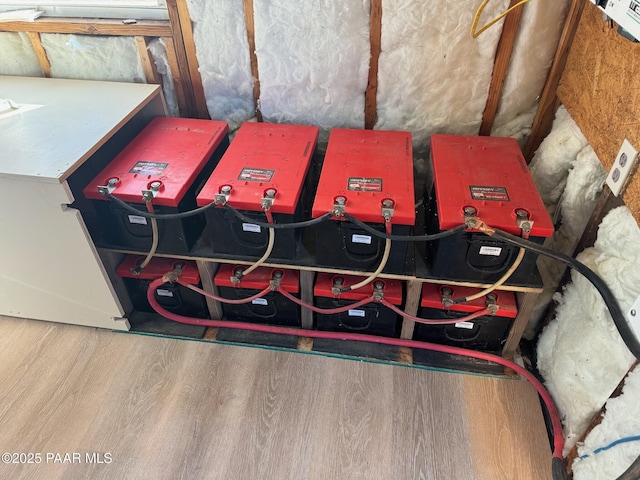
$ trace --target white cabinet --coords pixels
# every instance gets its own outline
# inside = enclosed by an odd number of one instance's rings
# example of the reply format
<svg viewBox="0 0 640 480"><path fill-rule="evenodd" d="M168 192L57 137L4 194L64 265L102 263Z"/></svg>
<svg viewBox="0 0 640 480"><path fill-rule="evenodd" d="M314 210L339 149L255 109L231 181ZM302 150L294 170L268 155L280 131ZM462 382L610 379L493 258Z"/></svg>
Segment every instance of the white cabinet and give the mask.
<svg viewBox="0 0 640 480"><path fill-rule="evenodd" d="M0 110L0 314L121 330L129 329L122 305L115 292L101 257L90 238L80 213L70 206L81 194L82 171L99 171L111 154L141 130L153 117L167 115L159 86L153 85L16 77L0 77L0 99L9 99L22 108Z"/></svg>

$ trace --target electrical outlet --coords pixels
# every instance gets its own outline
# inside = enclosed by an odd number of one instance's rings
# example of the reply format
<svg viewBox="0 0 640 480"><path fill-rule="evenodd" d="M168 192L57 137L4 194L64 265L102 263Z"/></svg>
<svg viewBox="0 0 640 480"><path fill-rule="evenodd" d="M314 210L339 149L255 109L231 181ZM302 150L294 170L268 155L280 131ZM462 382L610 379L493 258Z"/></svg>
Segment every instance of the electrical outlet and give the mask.
<svg viewBox="0 0 640 480"><path fill-rule="evenodd" d="M638 152L629 141L625 138L613 164L606 180L607 185L609 186L614 196L618 196L638 156Z"/></svg>
<svg viewBox="0 0 640 480"><path fill-rule="evenodd" d="M640 341L640 297L638 297L630 309L627 313L627 319L638 341Z"/></svg>

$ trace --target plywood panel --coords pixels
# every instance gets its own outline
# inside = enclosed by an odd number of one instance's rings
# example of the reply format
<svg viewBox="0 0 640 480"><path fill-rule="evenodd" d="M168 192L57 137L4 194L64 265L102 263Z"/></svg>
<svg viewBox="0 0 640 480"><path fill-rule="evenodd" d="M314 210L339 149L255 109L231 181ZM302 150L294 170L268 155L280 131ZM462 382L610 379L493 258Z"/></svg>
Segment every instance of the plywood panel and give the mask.
<svg viewBox="0 0 640 480"><path fill-rule="evenodd" d="M616 30L603 21L601 12L587 1L557 93L560 99L579 126L607 170L611 167L623 139L627 137L636 148L640 148L640 84L637 79L640 75L640 44L635 44L619 35ZM640 176L635 175L628 184L623 199L634 215L636 220L640 219Z"/></svg>

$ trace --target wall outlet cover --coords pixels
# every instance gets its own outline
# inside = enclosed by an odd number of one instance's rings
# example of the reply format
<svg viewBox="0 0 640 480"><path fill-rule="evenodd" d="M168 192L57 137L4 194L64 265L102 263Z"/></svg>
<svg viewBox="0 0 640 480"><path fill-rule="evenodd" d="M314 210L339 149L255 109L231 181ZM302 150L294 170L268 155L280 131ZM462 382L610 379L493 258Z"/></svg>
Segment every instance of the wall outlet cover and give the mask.
<svg viewBox="0 0 640 480"><path fill-rule="evenodd" d="M606 182L613 194L617 197L620 193L629 175L638 156L638 152L630 142L625 138L608 175Z"/></svg>

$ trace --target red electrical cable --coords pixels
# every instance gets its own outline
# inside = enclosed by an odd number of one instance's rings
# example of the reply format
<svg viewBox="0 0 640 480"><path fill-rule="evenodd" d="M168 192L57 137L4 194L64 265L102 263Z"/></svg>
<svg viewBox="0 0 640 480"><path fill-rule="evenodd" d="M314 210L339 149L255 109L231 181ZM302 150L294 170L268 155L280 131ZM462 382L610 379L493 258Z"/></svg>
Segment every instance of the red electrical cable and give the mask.
<svg viewBox="0 0 640 480"><path fill-rule="evenodd" d="M272 213L270 209L270 208L264 210L265 215L269 224L271 224L275 223L273 219Z"/></svg>
<svg viewBox="0 0 640 480"><path fill-rule="evenodd" d="M250 297L245 298L237 300L227 299L205 291L193 285L183 281L178 277L175 282L183 286L201 294L207 297L214 299L223 303L234 304L236 305L249 303L257 299L262 297L267 294L271 291L270 285L260 292Z"/></svg>
<svg viewBox="0 0 640 480"><path fill-rule="evenodd" d="M340 332L331 332L257 324L230 321L198 319L179 315L166 310L156 301L154 291L165 282L160 278L151 282L147 291L147 298L152 308L158 313L168 319L184 324L222 328L232 328L262 332L318 338L363 341L374 343L428 350L444 353L464 356L489 361L510 368L525 378L537 391L547 408L552 425L554 446L552 456L562 462L562 453L564 446L564 440L561 421L558 411L551 396L540 381L530 372L513 361L489 353L413 340L373 336L375 335Z"/></svg>
<svg viewBox="0 0 640 480"><path fill-rule="evenodd" d="M316 307L301 300L280 288L276 290L286 298L297 304L314 312L324 314L336 314L345 312L349 310L357 308L372 302L374 298L371 296L367 298L349 305L332 309L324 309Z"/></svg>
<svg viewBox="0 0 640 480"><path fill-rule="evenodd" d="M408 314L400 309L396 306L384 299L379 302L397 314L415 322L430 325L436 325L440 324L444 325L449 324L454 324L469 321L482 316L490 314L489 310L485 308L460 318L447 320L439 319L426 319Z"/></svg>

